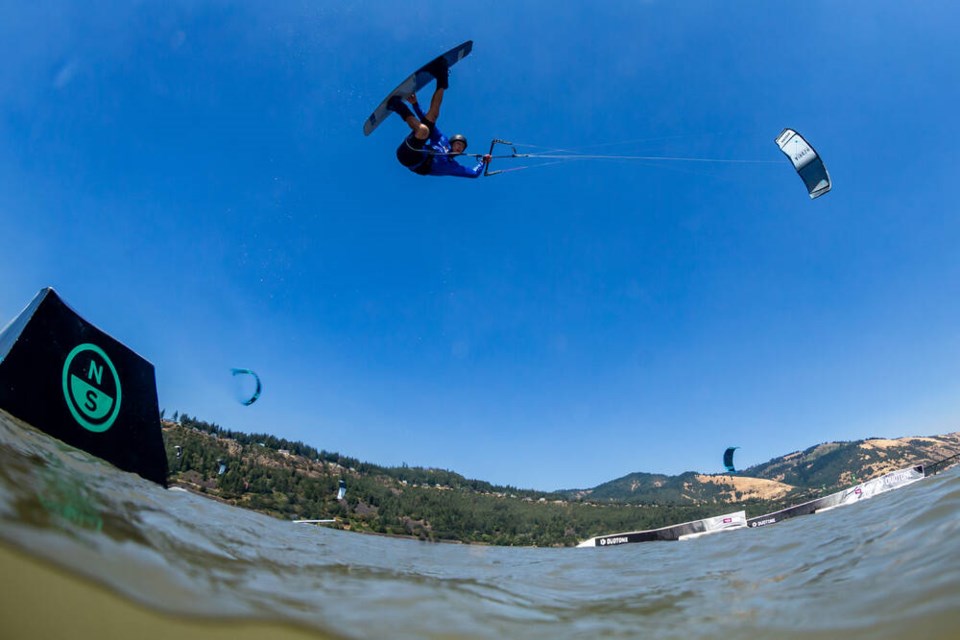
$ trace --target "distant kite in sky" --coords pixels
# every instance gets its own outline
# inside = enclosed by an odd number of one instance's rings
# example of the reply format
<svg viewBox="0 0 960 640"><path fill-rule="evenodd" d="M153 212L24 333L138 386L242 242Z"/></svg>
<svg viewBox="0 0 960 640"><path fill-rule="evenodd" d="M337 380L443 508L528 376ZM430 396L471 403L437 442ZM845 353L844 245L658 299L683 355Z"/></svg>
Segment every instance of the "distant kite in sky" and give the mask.
<svg viewBox="0 0 960 640"><path fill-rule="evenodd" d="M231 371L234 378L236 396L239 402L246 406L250 406L259 398L262 388L261 382L259 377L254 371L244 368L233 368Z"/></svg>
<svg viewBox="0 0 960 640"><path fill-rule="evenodd" d="M736 473L736 470L734 466L733 461L734 451L740 447L728 447L724 453L723 458L723 462L727 472L732 473Z"/></svg>
<svg viewBox="0 0 960 640"><path fill-rule="evenodd" d="M832 185L828 172L822 160L810 144L797 132L786 127L775 140L779 147L792 163L803 181L808 191L810 198L814 199L830 191Z"/></svg>

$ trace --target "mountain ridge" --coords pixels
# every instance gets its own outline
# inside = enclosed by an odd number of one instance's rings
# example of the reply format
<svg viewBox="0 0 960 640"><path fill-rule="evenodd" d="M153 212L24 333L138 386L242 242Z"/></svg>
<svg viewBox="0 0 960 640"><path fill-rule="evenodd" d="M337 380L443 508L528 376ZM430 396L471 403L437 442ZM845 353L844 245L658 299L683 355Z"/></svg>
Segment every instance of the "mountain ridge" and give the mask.
<svg viewBox="0 0 960 640"><path fill-rule="evenodd" d="M698 491L691 483L721 487L730 495L729 504L749 499L778 500L797 492L818 489L824 490L852 485L913 464L931 463L960 453L960 431L931 436L908 436L894 439L873 437L861 440L826 442L793 452L747 468L735 474L704 474L690 471L673 476L635 472L585 490L564 491L559 493L580 499L609 500L630 503L656 501L656 497L695 501L713 493L702 486Z"/></svg>
<svg viewBox="0 0 960 640"><path fill-rule="evenodd" d="M674 476L636 472L589 489L547 492L497 485L467 478L450 470L415 467L384 467L264 434L235 432L183 415L178 422L162 421L170 471L169 483L232 504L289 520L332 520L331 526L341 529L418 538L422 540L522 546L570 546L585 538L614 532L650 529L718 515L727 510L746 510L748 517L765 514L862 482L892 470L935 461L960 453L960 432L935 436L825 443L753 466L736 475L689 472ZM336 493L341 479L347 484L346 496L341 500Z"/></svg>

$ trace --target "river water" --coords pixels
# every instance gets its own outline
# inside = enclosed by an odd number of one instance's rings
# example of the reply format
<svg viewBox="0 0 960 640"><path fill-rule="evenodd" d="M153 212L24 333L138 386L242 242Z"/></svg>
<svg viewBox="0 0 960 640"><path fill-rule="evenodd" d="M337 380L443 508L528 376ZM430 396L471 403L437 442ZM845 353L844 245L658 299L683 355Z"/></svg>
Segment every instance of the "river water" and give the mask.
<svg viewBox="0 0 960 640"><path fill-rule="evenodd" d="M957 638L960 631L960 473L955 469L860 503L758 529L743 529L681 542L657 542L588 549L510 548L429 543L346 532L278 520L185 492L164 489L56 441L0 412L0 594L0 637L7 638L437 638L845 638Z"/></svg>

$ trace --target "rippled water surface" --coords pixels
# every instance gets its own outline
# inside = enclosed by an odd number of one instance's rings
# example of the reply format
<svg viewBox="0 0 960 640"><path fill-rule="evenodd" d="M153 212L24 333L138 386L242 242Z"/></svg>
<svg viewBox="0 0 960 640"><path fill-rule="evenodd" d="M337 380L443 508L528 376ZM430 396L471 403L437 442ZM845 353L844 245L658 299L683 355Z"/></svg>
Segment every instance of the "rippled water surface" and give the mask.
<svg viewBox="0 0 960 640"><path fill-rule="evenodd" d="M168 621L203 621L205 633L232 635L233 624L255 620L267 625L266 636L291 628L319 637L378 638L680 638L957 638L960 615L960 475L956 469L861 503L755 530L745 529L682 542L659 542L590 549L535 549L436 544L344 532L281 521L183 492L166 490L69 447L0 413L0 543L11 553L85 582L89 590L105 588L119 609L130 605ZM8 576L0 607L4 618L32 605L30 594L15 591L19 578ZM75 637L104 637L101 620L76 623Z"/></svg>

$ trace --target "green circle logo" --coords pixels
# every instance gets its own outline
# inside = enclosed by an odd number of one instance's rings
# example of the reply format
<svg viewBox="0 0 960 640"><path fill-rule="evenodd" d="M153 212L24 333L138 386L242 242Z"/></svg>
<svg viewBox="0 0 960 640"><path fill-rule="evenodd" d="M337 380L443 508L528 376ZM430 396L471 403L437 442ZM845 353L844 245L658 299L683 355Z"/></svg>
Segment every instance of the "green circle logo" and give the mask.
<svg viewBox="0 0 960 640"><path fill-rule="evenodd" d="M64 396L68 407L75 420L85 429L98 433L107 431L113 424L118 414L121 402L121 386L118 374L111 360L103 350L91 343L83 343L74 348L67 357L63 369L62 380Z"/></svg>

